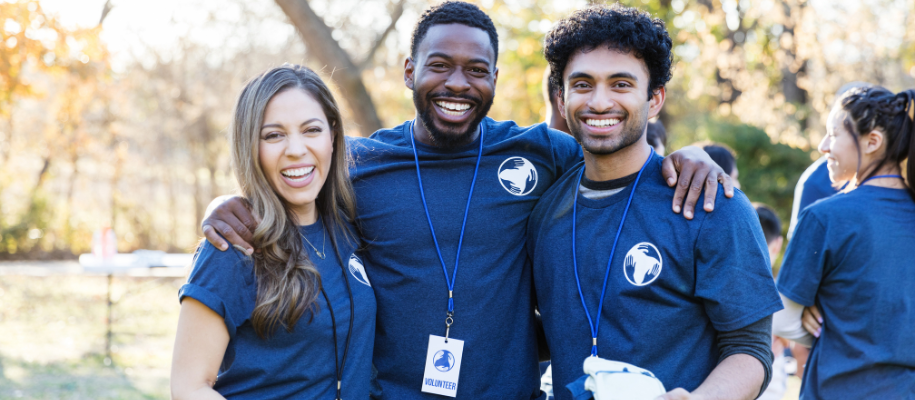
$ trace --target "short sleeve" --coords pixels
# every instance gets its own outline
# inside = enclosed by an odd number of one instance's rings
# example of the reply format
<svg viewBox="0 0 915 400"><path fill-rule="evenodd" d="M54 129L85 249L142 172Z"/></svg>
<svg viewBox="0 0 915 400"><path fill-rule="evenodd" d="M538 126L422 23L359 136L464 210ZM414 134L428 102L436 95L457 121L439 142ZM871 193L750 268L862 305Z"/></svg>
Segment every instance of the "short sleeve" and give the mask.
<svg viewBox="0 0 915 400"><path fill-rule="evenodd" d="M808 210L804 210L799 217L798 225L793 238L787 248L778 279L778 288L781 293L796 303L806 306L814 305L815 297L823 277L829 251L827 247L826 229L813 213Z"/></svg>
<svg viewBox="0 0 915 400"><path fill-rule="evenodd" d="M555 165L557 169L556 174L557 178L563 175L574 168L577 164L581 162L583 158L583 154L580 145L569 135L557 130L546 128L551 142Z"/></svg>
<svg viewBox="0 0 915 400"><path fill-rule="evenodd" d="M695 296L703 300L705 311L717 331L732 331L746 326L778 311L782 306L771 272L768 250L757 215L745 195L738 191L734 198L716 201L715 211L706 214L698 235L695 252L696 270Z"/></svg>
<svg viewBox="0 0 915 400"><path fill-rule="evenodd" d="M253 270L250 260L235 249L220 251L207 242L199 247L194 259L193 267L186 284L179 289L179 301L183 301L184 297L190 297L200 302L224 318L230 338L234 338L236 330L248 319L253 311L256 298L256 289Z"/></svg>

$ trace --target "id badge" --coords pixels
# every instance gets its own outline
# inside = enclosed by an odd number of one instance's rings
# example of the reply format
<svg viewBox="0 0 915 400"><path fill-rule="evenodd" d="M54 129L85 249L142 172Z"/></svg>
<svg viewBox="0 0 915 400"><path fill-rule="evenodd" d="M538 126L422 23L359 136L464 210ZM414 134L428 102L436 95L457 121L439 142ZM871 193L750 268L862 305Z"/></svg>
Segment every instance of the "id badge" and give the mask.
<svg viewBox="0 0 915 400"><path fill-rule="evenodd" d="M446 343L444 337L430 335L425 365L425 371L421 391L423 392L455 397L458 387L458 382L464 342L450 337Z"/></svg>

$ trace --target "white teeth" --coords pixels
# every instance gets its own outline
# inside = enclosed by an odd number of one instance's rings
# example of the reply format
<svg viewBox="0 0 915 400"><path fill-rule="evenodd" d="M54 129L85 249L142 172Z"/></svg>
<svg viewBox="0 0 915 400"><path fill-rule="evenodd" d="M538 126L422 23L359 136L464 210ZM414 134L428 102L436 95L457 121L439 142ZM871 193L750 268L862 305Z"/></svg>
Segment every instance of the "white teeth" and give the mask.
<svg viewBox="0 0 915 400"><path fill-rule="evenodd" d="M439 101L434 103L439 106L445 114L449 115L458 116L463 115L470 108L470 104L461 103L445 102Z"/></svg>
<svg viewBox="0 0 915 400"><path fill-rule="evenodd" d="M612 126L617 124L621 121L618 119L588 119L584 122L590 126L597 127L601 127Z"/></svg>
<svg viewBox="0 0 915 400"><path fill-rule="evenodd" d="M301 178L309 174L314 170L314 166L310 166L312 167L307 167L294 169L290 169L281 171L281 174L287 177L295 179Z"/></svg>

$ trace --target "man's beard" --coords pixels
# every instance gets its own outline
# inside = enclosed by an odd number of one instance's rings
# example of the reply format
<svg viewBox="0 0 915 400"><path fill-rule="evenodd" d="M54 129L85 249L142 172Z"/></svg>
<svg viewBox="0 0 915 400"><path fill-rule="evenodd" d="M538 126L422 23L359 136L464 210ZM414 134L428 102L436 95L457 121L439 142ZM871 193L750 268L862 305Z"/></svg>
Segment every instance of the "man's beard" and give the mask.
<svg viewBox="0 0 915 400"><path fill-rule="evenodd" d="M464 94L456 94L447 92L430 93L423 102L419 97L418 91L413 90L413 100L419 114L420 120L436 147L448 149L462 146L472 142L473 136L482 120L486 117L493 103L493 97L484 103L482 99ZM435 123L432 97L445 97L466 99L474 103L470 112L475 113L464 131L459 131L460 126L439 120L440 124L444 125L444 129L439 129Z"/></svg>
<svg viewBox="0 0 915 400"><path fill-rule="evenodd" d="M624 111L618 118L622 119L623 128L617 138L609 138L598 145L587 143L582 126L585 122L581 117L580 113L576 113L574 123L568 124L571 134L579 143L586 152L597 155L610 155L639 141L644 133L647 122L647 118L643 121L636 121L629 118L632 115ZM634 122L634 126L629 124Z"/></svg>

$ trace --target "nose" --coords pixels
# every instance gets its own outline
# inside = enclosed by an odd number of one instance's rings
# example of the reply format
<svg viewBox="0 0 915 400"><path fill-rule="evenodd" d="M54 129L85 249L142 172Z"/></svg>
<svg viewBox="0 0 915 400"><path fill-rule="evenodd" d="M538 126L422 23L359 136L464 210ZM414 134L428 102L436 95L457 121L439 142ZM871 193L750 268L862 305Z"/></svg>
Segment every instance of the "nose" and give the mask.
<svg viewBox="0 0 915 400"><path fill-rule="evenodd" d="M821 141L818 146L818 151L824 154L828 154L830 152L829 145L829 135L825 135Z"/></svg>
<svg viewBox="0 0 915 400"><path fill-rule="evenodd" d="M308 152L307 140L304 135L296 134L289 135L288 144L285 150L285 155L290 158L300 158L305 156Z"/></svg>
<svg viewBox="0 0 915 400"><path fill-rule="evenodd" d="M452 92L459 93L465 92L469 90L470 86L468 81L462 68L455 68L453 72L452 71L445 83L445 88Z"/></svg>
<svg viewBox="0 0 915 400"><path fill-rule="evenodd" d="M611 90L603 85L598 85L592 93L587 105L588 105L590 109L597 113L603 113L615 108L615 102L612 98L612 94Z"/></svg>

